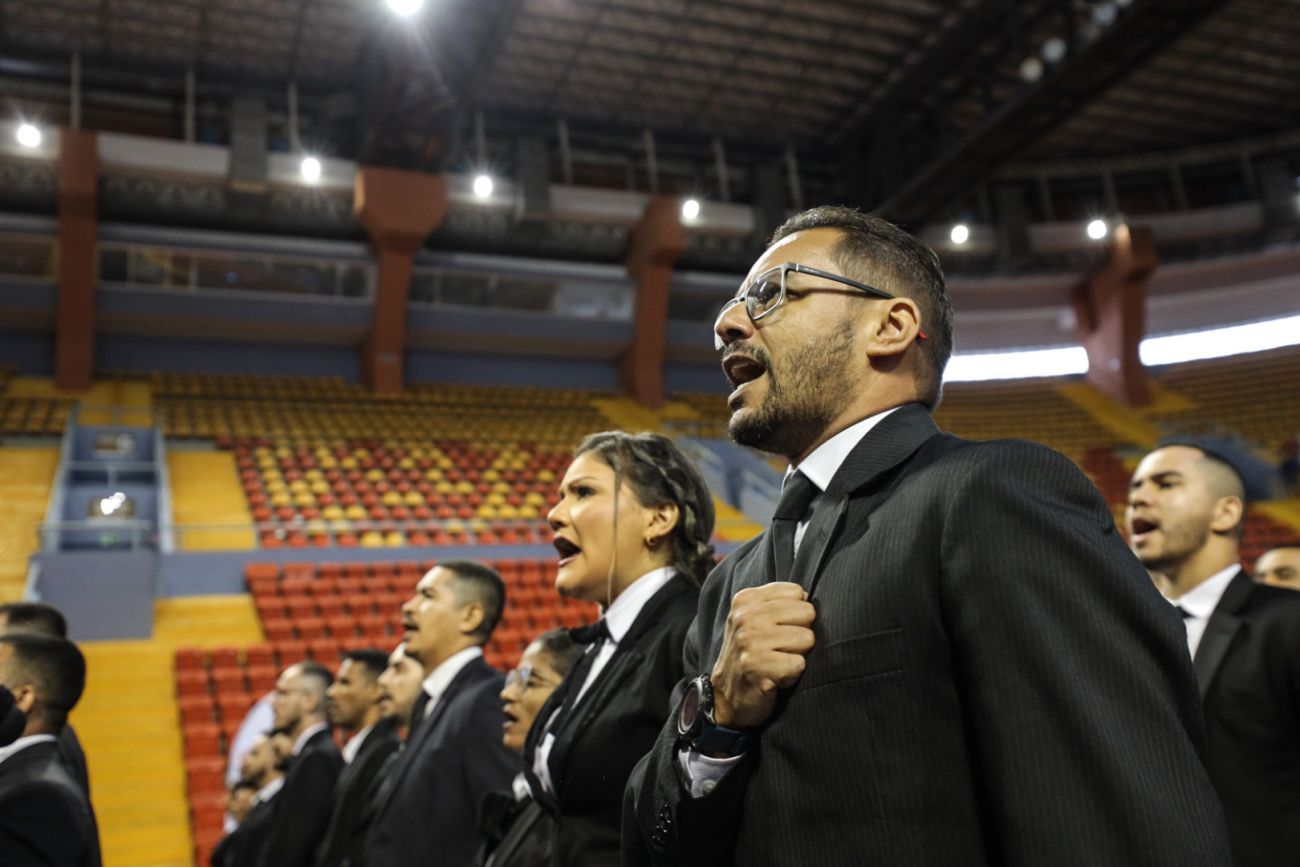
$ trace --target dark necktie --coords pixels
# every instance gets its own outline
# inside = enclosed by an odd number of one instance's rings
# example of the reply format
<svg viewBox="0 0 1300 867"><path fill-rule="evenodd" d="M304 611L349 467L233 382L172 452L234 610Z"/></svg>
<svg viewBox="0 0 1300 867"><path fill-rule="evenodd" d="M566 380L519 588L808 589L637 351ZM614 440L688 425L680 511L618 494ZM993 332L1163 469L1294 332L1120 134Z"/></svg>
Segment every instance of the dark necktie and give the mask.
<svg viewBox="0 0 1300 867"><path fill-rule="evenodd" d="M796 472L786 480L773 517L771 533L775 569L774 580L779 582L792 581L791 573L795 552L795 536L798 523L806 516L809 506L819 492L818 487L801 472Z"/></svg>
<svg viewBox="0 0 1300 867"><path fill-rule="evenodd" d="M1194 615L1189 611L1181 606L1176 606L1176 611L1180 614L1181 618L1185 621L1194 617Z"/></svg>
<svg viewBox="0 0 1300 867"><path fill-rule="evenodd" d="M611 638L607 623L603 617L592 623L572 628L568 630L570 638L575 644L598 644L602 641Z"/></svg>
<svg viewBox="0 0 1300 867"><path fill-rule="evenodd" d="M415 701L413 707L410 724L408 728L408 742L415 729L426 719L428 707L431 697L428 692L422 689Z"/></svg>

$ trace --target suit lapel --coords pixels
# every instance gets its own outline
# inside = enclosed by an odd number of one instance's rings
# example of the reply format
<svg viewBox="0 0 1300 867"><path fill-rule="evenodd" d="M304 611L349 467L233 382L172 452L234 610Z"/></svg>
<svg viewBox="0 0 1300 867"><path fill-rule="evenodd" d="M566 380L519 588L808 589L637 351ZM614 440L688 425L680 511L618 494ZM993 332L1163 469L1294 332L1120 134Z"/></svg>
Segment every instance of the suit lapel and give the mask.
<svg viewBox="0 0 1300 867"><path fill-rule="evenodd" d="M1202 699L1206 696L1238 631L1243 627L1244 621L1238 614L1248 601L1254 586L1250 578L1244 571L1240 571L1228 586L1208 621L1194 657L1193 663Z"/></svg>

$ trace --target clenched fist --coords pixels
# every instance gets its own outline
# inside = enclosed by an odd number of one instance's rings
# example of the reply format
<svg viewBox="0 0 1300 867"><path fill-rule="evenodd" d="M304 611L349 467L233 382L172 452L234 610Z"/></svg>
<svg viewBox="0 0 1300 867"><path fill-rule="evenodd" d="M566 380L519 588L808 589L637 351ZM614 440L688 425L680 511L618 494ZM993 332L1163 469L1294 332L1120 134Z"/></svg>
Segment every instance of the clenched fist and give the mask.
<svg viewBox="0 0 1300 867"><path fill-rule="evenodd" d="M817 613L799 584L779 582L741 590L733 596L720 654L711 674L716 723L731 728L749 728L763 724L772 713L779 689L795 685L804 671L806 655L814 645L812 626Z"/></svg>

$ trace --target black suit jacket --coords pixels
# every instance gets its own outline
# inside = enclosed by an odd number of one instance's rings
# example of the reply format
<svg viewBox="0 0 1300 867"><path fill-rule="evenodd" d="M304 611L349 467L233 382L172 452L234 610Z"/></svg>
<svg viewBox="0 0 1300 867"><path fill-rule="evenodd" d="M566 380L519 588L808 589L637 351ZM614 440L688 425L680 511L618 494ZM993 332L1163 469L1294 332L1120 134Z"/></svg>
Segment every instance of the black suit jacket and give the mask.
<svg viewBox="0 0 1300 867"><path fill-rule="evenodd" d="M261 862L264 867L310 867L327 828L331 812L334 786L343 768L343 759L328 730L323 730L312 736L289 764L283 786L272 802L274 808L269 832Z"/></svg>
<svg viewBox="0 0 1300 867"><path fill-rule="evenodd" d="M86 758L83 749L72 725L65 725L59 734L57 743L59 756L69 773L80 786L89 798L90 790Z"/></svg>
<svg viewBox="0 0 1300 867"><path fill-rule="evenodd" d="M923 407L907 404L880 422L847 457L809 523L791 573L812 590L815 641L799 683L785 693L741 760L707 796L692 799L683 784L673 720L630 780L624 839L626 865L786 867L790 865L941 865L1018 867L1228 865L1223 815L1195 748L1202 730L1194 677L1178 617L1124 545L1103 498L1071 462L1047 448L1019 441L972 443L940 433ZM707 580L685 649L687 675L711 671L719 650L734 593L772 580L771 551L767 533L734 552Z"/></svg>
<svg viewBox="0 0 1300 867"><path fill-rule="evenodd" d="M417 722L379 792L366 850L366 867L410 867L415 864L461 867L472 865L481 841L477 818L478 806L489 792L507 788L517 770L518 756L502 746L503 709L499 697L504 677L479 658L471 660L454 678L427 718Z"/></svg>
<svg viewBox="0 0 1300 867"><path fill-rule="evenodd" d="M272 827L277 796L255 805L236 828L222 839L212 853L210 859L211 867L247 867L258 864L263 855Z"/></svg>
<svg viewBox="0 0 1300 867"><path fill-rule="evenodd" d="M376 724L366 737L353 761L345 766L335 787L333 808L327 833L321 847L317 863L321 867L361 867L364 863L364 849L372 815L366 807L374 798L382 778L379 773L385 763L397 750L401 742L394 721L384 720Z"/></svg>
<svg viewBox="0 0 1300 867"><path fill-rule="evenodd" d="M1204 756L1208 770L1224 806L1235 864L1239 867L1297 867L1300 863L1300 592L1256 585L1243 570L1229 584L1209 620L1193 661L1204 702L1206 733Z"/></svg>
<svg viewBox="0 0 1300 867"><path fill-rule="evenodd" d="M490 794L481 808L480 827L484 837L484 844L475 863L477 867L541 867L550 867L556 821L531 798L516 801L512 792L497 792Z"/></svg>
<svg viewBox="0 0 1300 867"><path fill-rule="evenodd" d="M41 742L28 747L0 763L0 863L8 867L96 867L100 861L93 813L84 792L59 760L57 745L53 742Z"/></svg>
<svg viewBox="0 0 1300 867"><path fill-rule="evenodd" d="M590 867L620 864L620 833L623 793L633 768L653 744L669 713L672 692L683 676L682 643L698 604L699 590L680 575L674 577L647 602L595 680L561 722L548 760L555 794L547 794L533 772L534 756L546 732L545 722L581 684L568 677L540 709L526 741L523 764L531 787L541 805L558 818L553 863L565 867Z"/></svg>

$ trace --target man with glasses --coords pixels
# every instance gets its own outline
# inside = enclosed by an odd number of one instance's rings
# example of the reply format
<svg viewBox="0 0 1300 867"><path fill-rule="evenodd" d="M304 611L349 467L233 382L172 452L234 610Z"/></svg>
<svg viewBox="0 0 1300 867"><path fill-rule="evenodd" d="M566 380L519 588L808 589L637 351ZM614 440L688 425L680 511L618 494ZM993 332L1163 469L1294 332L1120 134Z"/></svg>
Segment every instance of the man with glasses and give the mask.
<svg viewBox="0 0 1300 867"><path fill-rule="evenodd" d="M939 432L928 412L937 404L952 340L952 316L939 263L932 252L889 222L844 208L816 208L783 224L715 325L724 371L731 383L729 431L736 442L786 457L791 465L770 529L729 556L708 579L684 650L687 679L678 708L628 785L623 858L628 865L1046 865L1229 865L1222 813L1196 753L1200 729L1196 687L1178 623L1120 537L1103 498L1071 462L1044 447L1016 440L973 444Z"/></svg>

